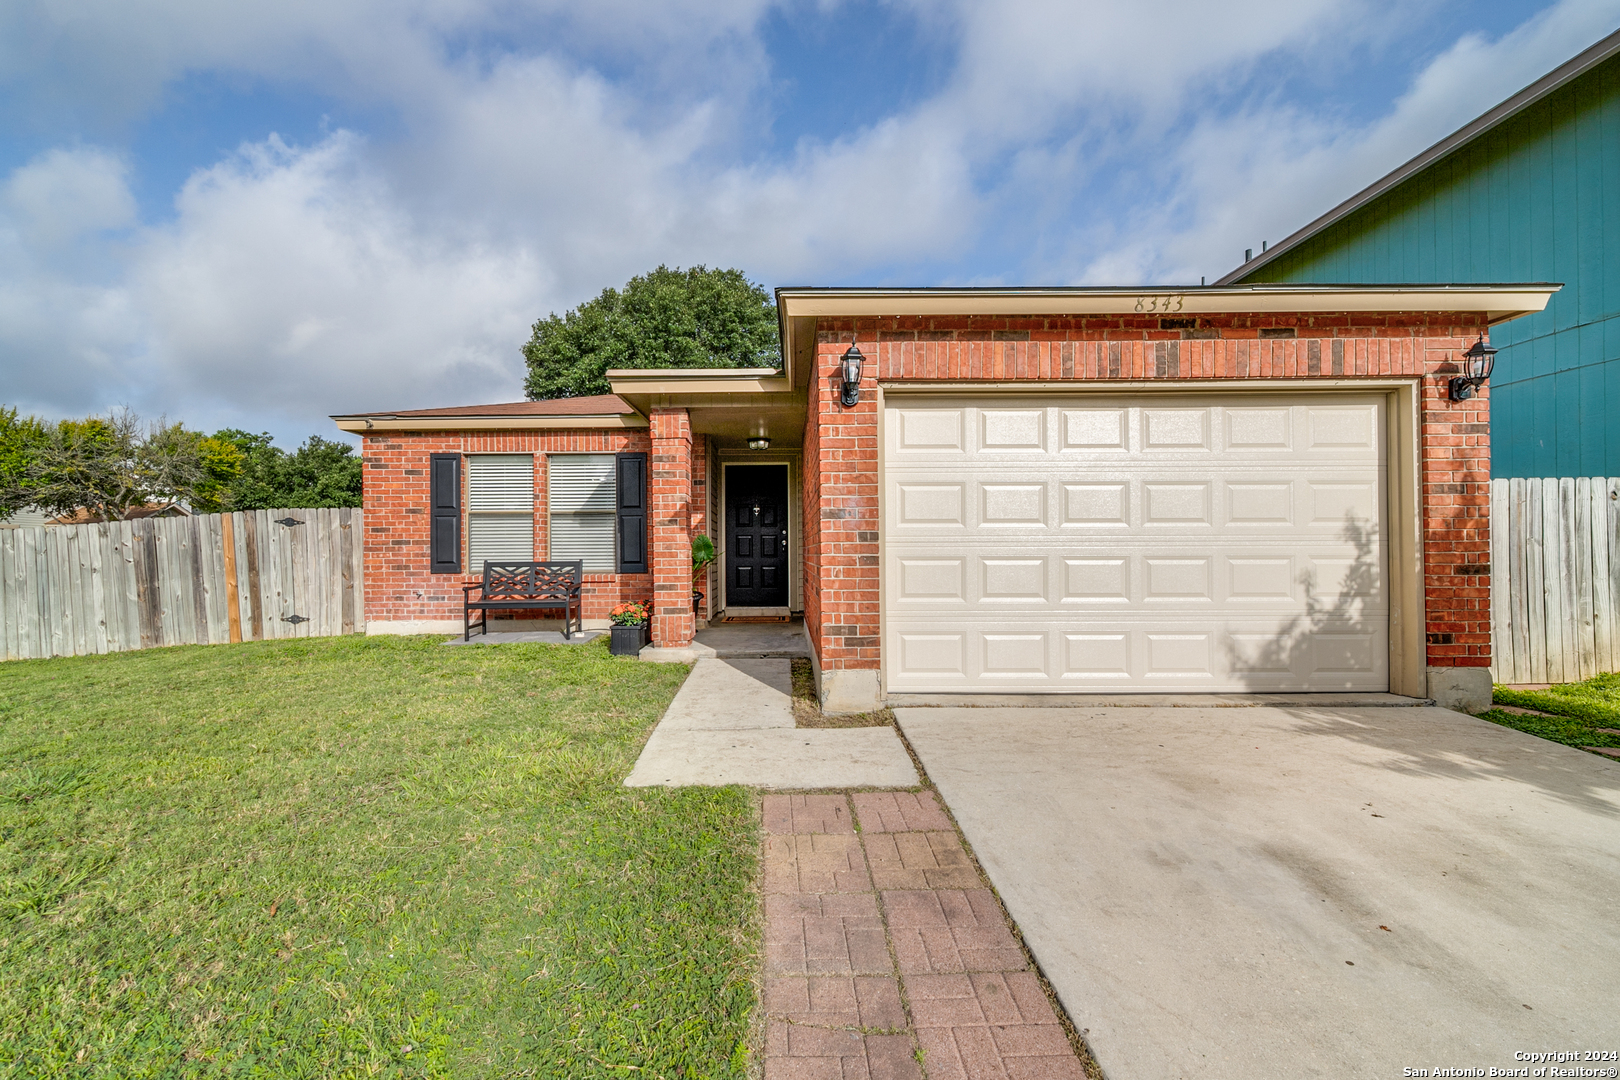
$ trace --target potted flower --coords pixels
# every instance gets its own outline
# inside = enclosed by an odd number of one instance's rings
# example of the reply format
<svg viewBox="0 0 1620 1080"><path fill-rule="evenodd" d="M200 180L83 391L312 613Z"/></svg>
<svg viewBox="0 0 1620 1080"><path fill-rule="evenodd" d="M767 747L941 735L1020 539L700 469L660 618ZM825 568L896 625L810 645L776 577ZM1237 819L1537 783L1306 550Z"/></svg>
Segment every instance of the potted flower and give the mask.
<svg viewBox="0 0 1620 1080"><path fill-rule="evenodd" d="M652 600L623 602L617 605L610 611L611 633L610 650L612 655L637 655L648 642L652 604Z"/></svg>
<svg viewBox="0 0 1620 1080"><path fill-rule="evenodd" d="M702 604L704 593L696 587L703 580L709 566L715 562L717 554L713 541L708 535L700 533L692 537L691 544L693 583L693 606L694 616L701 615Z"/></svg>

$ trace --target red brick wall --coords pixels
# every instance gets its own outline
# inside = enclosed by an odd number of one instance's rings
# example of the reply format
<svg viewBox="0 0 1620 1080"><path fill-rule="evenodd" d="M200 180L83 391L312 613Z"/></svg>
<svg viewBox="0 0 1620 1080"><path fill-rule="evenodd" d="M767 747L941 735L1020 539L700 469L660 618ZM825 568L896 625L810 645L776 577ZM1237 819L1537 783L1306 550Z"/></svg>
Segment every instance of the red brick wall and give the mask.
<svg viewBox="0 0 1620 1080"><path fill-rule="evenodd" d="M601 431L401 432L367 435L364 440L365 578L365 614L369 621L461 619L462 613L462 584L478 580L478 574L438 575L429 573L429 460L432 453L530 453L536 456L535 559L546 558L548 522L545 497L546 453L651 452L651 443L646 430ZM583 586L585 619L605 619L614 605L626 599L648 599L653 593L652 575L587 574ZM496 612L497 619L525 617L523 612ZM552 612L535 612L527 617L558 617ZM463 520L462 537L464 567L466 531Z"/></svg>
<svg viewBox="0 0 1620 1080"><path fill-rule="evenodd" d="M869 669L879 667L877 531L878 454L875 380L902 382L952 381L1041 382L1178 379L1297 379L1408 376L1422 377L1422 496L1429 664L1436 666L1489 666L1489 393L1468 402L1451 403L1446 388L1459 354L1485 330L1483 315L1475 314L1474 313L1249 315L1164 319L1156 317L901 318L819 321L816 372L811 382L805 445L805 616L824 668ZM839 406L839 357L854 339L868 359L861 402L849 410Z"/></svg>
<svg viewBox="0 0 1620 1080"><path fill-rule="evenodd" d="M652 642L662 647L680 647L691 643L694 629L690 543L694 468L693 439L688 412L684 409L654 409L649 417L652 444L649 517L650 551L653 573L654 618L652 624Z"/></svg>

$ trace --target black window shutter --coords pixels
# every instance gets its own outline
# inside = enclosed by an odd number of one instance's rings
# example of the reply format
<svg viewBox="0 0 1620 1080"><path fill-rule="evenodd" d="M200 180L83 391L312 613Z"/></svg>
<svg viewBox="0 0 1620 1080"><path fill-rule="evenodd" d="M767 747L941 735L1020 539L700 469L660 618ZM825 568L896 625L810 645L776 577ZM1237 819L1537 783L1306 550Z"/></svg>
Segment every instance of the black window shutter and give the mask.
<svg viewBox="0 0 1620 1080"><path fill-rule="evenodd" d="M648 454L636 452L621 452L616 455L618 574L644 574L649 572L647 552L647 482Z"/></svg>
<svg viewBox="0 0 1620 1080"><path fill-rule="evenodd" d="M460 454L433 454L431 458L430 531L431 572L437 574L459 574L462 570L460 536L461 509Z"/></svg>

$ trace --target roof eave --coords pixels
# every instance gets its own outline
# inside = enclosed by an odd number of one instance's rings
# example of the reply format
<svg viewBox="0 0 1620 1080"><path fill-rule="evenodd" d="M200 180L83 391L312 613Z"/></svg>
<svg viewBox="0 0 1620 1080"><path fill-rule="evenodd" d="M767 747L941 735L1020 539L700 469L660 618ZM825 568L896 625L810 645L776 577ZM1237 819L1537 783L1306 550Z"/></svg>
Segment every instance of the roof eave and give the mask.
<svg viewBox="0 0 1620 1080"><path fill-rule="evenodd" d="M340 430L356 434L395 431L512 430L588 430L634 428L645 428L648 422L646 417L636 413L557 416L467 416L409 417L366 415L334 416L330 417Z"/></svg>
<svg viewBox="0 0 1620 1080"><path fill-rule="evenodd" d="M776 294L785 321L795 317L856 318L922 316L1156 315L1165 316L1207 314L1355 312L1409 313L1459 311L1484 313L1494 323L1544 309L1550 295L1562 286L1554 283L1435 285L1308 285L1268 284L1186 287L1164 286L1116 287L867 289L782 288Z"/></svg>

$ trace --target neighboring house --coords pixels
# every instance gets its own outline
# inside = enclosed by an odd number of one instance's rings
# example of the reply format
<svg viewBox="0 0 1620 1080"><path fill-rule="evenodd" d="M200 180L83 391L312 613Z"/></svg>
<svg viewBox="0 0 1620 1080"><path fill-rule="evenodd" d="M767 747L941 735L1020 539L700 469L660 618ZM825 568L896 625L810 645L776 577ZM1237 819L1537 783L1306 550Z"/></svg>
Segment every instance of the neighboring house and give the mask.
<svg viewBox="0 0 1620 1080"><path fill-rule="evenodd" d="M1620 32L1616 32L1231 273L1217 285L1270 282L1412 283L1553 281L1567 283L1542 312L1502 327L1491 339L1500 349L1490 383L1494 453L1492 471L1496 477L1620 476Z"/></svg>
<svg viewBox="0 0 1620 1080"><path fill-rule="evenodd" d="M367 633L460 631L462 587L491 558L583 559L587 570L585 619L600 626L619 599L653 597L655 646L684 647L694 635L689 536L706 531L723 552L700 616L802 612L825 706L855 712L915 694L1385 690L1475 704L1488 702L1488 398L1451 402L1446 384L1460 354L1491 326L1542 310L1554 289L1540 286L1404 287L1247 286L1203 289L778 289L784 369L611 371L612 396L333 417L363 440ZM853 343L865 359L852 406L843 404L845 358Z"/></svg>
<svg viewBox="0 0 1620 1080"><path fill-rule="evenodd" d="M18 511L0 522L0 528L12 528L85 524L100 521L83 508L70 514L52 515L31 506ZM147 505L129 508L123 515L123 520L133 520L151 517L182 517L193 516L193 512L182 502L148 503Z"/></svg>
<svg viewBox="0 0 1620 1080"><path fill-rule="evenodd" d="M0 528L21 528L42 526L52 523L51 515L34 507L25 507L0 520Z"/></svg>
<svg viewBox="0 0 1620 1080"><path fill-rule="evenodd" d="M126 509L120 520L138 520L148 518L194 517L193 511L181 501L152 503ZM95 523L101 519L94 517L87 509L81 508L71 514L66 514L51 519L45 524L54 525L71 525Z"/></svg>

